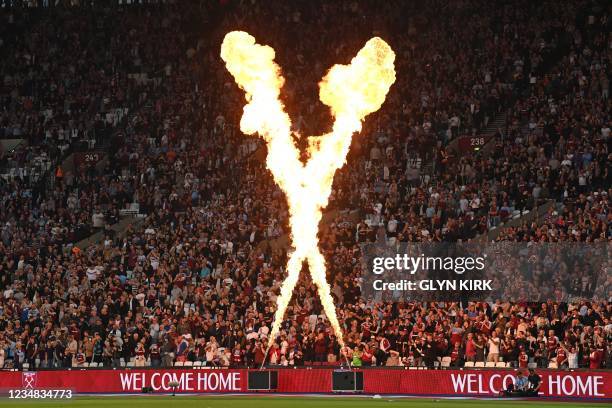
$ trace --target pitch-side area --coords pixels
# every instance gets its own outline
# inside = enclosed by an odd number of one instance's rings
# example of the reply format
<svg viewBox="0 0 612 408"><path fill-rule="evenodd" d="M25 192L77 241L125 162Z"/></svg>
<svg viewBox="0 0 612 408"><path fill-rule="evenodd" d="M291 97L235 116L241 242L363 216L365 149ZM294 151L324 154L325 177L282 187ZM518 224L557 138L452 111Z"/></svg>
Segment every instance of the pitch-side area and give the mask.
<svg viewBox="0 0 612 408"><path fill-rule="evenodd" d="M119 397L101 396L82 396L67 400L18 400L2 399L0 403L1 407L35 407L104 408L255 408L374 408L382 407L389 408L466 408L470 407L483 408L493 407L500 408L539 407L548 408L603 408L607 403L572 401L529 400L521 400L489 399L485 400L465 399L441 399L429 398L381 397L363 396L359 397L327 396L296 397L292 396L176 396L152 396L123 396Z"/></svg>

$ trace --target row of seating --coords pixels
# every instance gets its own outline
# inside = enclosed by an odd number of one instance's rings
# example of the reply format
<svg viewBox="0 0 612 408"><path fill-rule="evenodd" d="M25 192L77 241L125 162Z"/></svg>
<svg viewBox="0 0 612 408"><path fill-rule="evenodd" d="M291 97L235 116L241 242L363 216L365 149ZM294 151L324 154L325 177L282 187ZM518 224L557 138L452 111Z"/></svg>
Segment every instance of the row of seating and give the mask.
<svg viewBox="0 0 612 408"><path fill-rule="evenodd" d="M467 361L469 362L465 362L464 367L469 368L484 368L482 367L491 368L505 368L510 366L509 363L501 361L497 362L483 362L481 361L477 362L473 362ZM441 363L441 367L450 367L450 361L444 361L445 357ZM450 360L450 357L447 358Z"/></svg>
<svg viewBox="0 0 612 408"><path fill-rule="evenodd" d="M513 366L508 362L481 362L483 361L473 362L469 361L464 364L464 368L510 368ZM186 362L178 361L173 363L173 367L182 367L209 368L204 361L184 361ZM320 366L339 366L343 363L339 361L335 362L305 362L305 367ZM440 362L435 362L433 367L450 368L451 364L451 357L443 357ZM79 365L73 368L102 368L104 363L90 362L85 362ZM119 360L121 367L131 368L136 367L135 358L131 358L127 363L123 358ZM558 368L557 362L550 362L548 368L554 369ZM537 362L529 362L527 368L537 368ZM148 358L145 362L144 367L151 367L151 362ZM23 370L27 371L30 368L28 363L23 363ZM427 367L411 367L408 369L424 369ZM37 366L40 366L38 359Z"/></svg>

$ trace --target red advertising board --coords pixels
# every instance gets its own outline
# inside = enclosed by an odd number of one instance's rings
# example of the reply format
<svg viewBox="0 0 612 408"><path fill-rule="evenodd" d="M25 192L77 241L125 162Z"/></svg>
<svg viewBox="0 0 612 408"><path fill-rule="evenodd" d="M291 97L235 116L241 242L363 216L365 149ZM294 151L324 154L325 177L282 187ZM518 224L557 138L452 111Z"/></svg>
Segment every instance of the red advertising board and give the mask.
<svg viewBox="0 0 612 408"><path fill-rule="evenodd" d="M25 372L10 371L0 372L0 391L29 388L38 389L70 389L76 393L138 393L145 387L151 387L154 392L172 392L171 382L179 383L176 392L189 393L238 393L247 392L247 369L204 369L198 370L176 369L156 370L152 369L112 370L77 370ZM503 386L514 379L515 372L510 370L414 370L392 369L365 369L364 374L364 393L376 394L491 397L497 395ZM612 371L567 371L539 370L543 380L541 395L547 397L597 399L612 399ZM279 369L277 393L332 393L331 369Z"/></svg>

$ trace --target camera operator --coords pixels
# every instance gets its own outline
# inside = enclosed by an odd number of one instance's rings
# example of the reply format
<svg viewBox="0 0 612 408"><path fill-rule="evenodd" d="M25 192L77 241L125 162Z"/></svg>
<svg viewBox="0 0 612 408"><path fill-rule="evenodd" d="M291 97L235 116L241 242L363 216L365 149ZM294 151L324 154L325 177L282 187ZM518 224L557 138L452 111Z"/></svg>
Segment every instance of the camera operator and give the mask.
<svg viewBox="0 0 612 408"><path fill-rule="evenodd" d="M502 392L503 396L512 397L519 397L526 396L528 391L529 383L528 379L523 374L522 370L519 370L515 379L514 382L508 383L506 389Z"/></svg>

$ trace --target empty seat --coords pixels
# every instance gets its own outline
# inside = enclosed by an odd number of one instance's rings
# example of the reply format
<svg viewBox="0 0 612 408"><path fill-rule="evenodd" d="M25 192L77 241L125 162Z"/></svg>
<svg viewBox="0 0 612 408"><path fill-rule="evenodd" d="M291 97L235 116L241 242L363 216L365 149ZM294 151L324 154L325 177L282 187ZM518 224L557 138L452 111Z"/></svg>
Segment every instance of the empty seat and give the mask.
<svg viewBox="0 0 612 408"><path fill-rule="evenodd" d="M469 368L474 367L474 362L470 361L466 361L464 365L464 367L468 367Z"/></svg>
<svg viewBox="0 0 612 408"><path fill-rule="evenodd" d="M485 367L490 368L496 367L496 363L494 362L486 362L485 365Z"/></svg>
<svg viewBox="0 0 612 408"><path fill-rule="evenodd" d="M445 356L447 357L443 357L441 361L441 367L450 367L451 361L451 357Z"/></svg>
<svg viewBox="0 0 612 408"><path fill-rule="evenodd" d="M184 362L182 361L178 361L174 363L174 366L177 367L182 367L184 366Z"/></svg>
<svg viewBox="0 0 612 408"><path fill-rule="evenodd" d="M496 368L505 368L507 365L507 363L505 362L497 362L495 365Z"/></svg>
<svg viewBox="0 0 612 408"><path fill-rule="evenodd" d="M557 369L558 367L557 363L553 361L549 362L548 368L553 369Z"/></svg>
<svg viewBox="0 0 612 408"><path fill-rule="evenodd" d="M185 363L184 361L184 366L187 367L193 367L193 362L191 361L186 361Z"/></svg>
<svg viewBox="0 0 612 408"><path fill-rule="evenodd" d="M474 367L478 367L480 368L485 367L485 363L481 361L477 361L479 362L475 362Z"/></svg>
<svg viewBox="0 0 612 408"><path fill-rule="evenodd" d="M528 363L528 368L533 369L537 368L537 363L533 362L529 362L531 363Z"/></svg>

